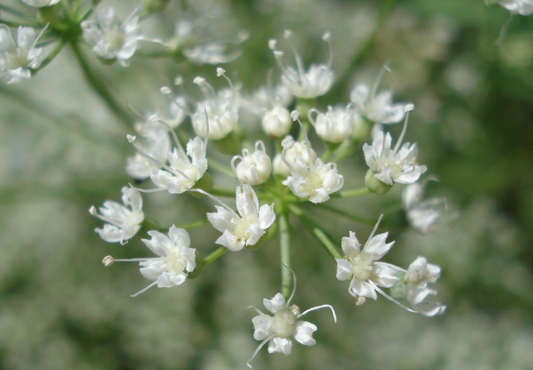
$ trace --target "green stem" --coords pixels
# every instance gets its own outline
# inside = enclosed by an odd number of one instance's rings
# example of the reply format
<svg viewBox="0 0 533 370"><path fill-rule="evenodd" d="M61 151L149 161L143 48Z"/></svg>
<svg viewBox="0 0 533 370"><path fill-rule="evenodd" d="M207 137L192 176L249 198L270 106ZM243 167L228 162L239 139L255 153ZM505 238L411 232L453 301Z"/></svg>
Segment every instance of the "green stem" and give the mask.
<svg viewBox="0 0 533 370"><path fill-rule="evenodd" d="M308 230L322 245L331 256L336 259L342 258L342 257L336 248L336 244L331 241L332 238L328 234L322 227L303 210L295 205L290 205L289 208L291 212L297 217Z"/></svg>
<svg viewBox="0 0 533 370"><path fill-rule="evenodd" d="M363 188L344 191L341 191L337 196L342 198L355 197L366 195L371 193L371 191L366 187ZM336 194L332 194L332 197L335 197Z"/></svg>
<svg viewBox="0 0 533 370"><path fill-rule="evenodd" d="M281 272L281 292L284 297L288 301L291 294L292 288L292 283L290 254L291 250L290 229L290 225L288 219L288 213L284 212L278 215L279 224L280 232L280 257L282 265Z"/></svg>
<svg viewBox="0 0 533 370"><path fill-rule="evenodd" d="M202 260L202 267L204 267L217 259L224 254L227 250L227 248L222 246L217 249Z"/></svg>
<svg viewBox="0 0 533 370"><path fill-rule="evenodd" d="M7 25L7 26L15 28L19 26L32 27L41 26L35 23L29 23L17 21L13 21L1 20L0 18L0 23Z"/></svg>
<svg viewBox="0 0 533 370"><path fill-rule="evenodd" d="M317 206L324 209L340 215L349 219L362 223L370 225L375 225L376 221L375 219L359 216L350 214L341 210L335 208L327 205L323 203L319 203L321 204L317 204Z"/></svg>
<svg viewBox="0 0 533 370"><path fill-rule="evenodd" d="M118 104L102 81L91 69L87 61L81 51L78 44L75 40L71 40L70 44L81 67L87 81L91 86L100 96L110 109L125 125L129 130L133 123L132 116Z"/></svg>
<svg viewBox="0 0 533 370"><path fill-rule="evenodd" d="M180 228L187 230L189 230L197 228L207 224L209 221L206 219L201 219L203 220L199 220L185 224L186 225L181 225Z"/></svg>
<svg viewBox="0 0 533 370"><path fill-rule="evenodd" d="M58 54L66 43L68 41L65 39L61 39L59 42L49 55L42 61L40 66L34 70L33 69L31 74L36 73L48 65Z"/></svg>
<svg viewBox="0 0 533 370"><path fill-rule="evenodd" d="M21 18L26 18L26 14L23 13L11 8L8 6L1 4L0 5L0 10L2 10L8 13L10 13Z"/></svg>
<svg viewBox="0 0 533 370"><path fill-rule="evenodd" d="M218 196L231 198L235 198L236 197L236 193L235 189L225 188L220 187L218 186L214 186L212 190L209 193L212 195Z"/></svg>

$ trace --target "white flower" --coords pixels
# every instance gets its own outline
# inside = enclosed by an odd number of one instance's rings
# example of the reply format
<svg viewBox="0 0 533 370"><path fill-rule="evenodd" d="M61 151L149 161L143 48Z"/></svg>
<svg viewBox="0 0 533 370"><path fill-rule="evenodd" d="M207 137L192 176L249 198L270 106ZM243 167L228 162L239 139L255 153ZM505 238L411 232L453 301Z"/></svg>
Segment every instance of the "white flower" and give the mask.
<svg viewBox="0 0 533 370"><path fill-rule="evenodd" d="M180 48L184 56L192 62L196 64L217 64L230 62L240 56L243 53L238 49L228 52L229 45L238 45L248 38L246 33L242 33L238 35L238 39L234 42L228 42L210 41L205 35L203 22L199 22L188 19L179 19L175 25L175 38L168 44L173 48Z"/></svg>
<svg viewBox="0 0 533 370"><path fill-rule="evenodd" d="M129 66L129 60L136 51L138 41L143 39L140 26L138 24L139 16L137 14L138 8L122 23L118 21L115 7L109 6L98 9L96 13L97 20L90 20L82 22L83 36L86 42L93 46L93 52L102 58L107 59L112 59L116 58L123 67Z"/></svg>
<svg viewBox="0 0 533 370"><path fill-rule="evenodd" d="M103 229L96 228L95 230L101 237L105 241L111 243L119 242L123 245L138 232L144 219L144 215L141 208L143 204L141 195L136 189L129 187L122 187L122 198L124 205L118 203L114 201L105 201L99 209L100 214L97 213L95 207L91 206L89 210L90 214L106 222Z"/></svg>
<svg viewBox="0 0 533 370"><path fill-rule="evenodd" d="M353 131L354 127L354 113L352 110L351 104L345 107L337 106L334 109L332 106L328 106L326 113L322 113L313 108L314 109L309 110L308 116L309 120L314 126L318 136L324 140L333 143L339 143L349 138ZM315 120L313 120L311 115L314 111L317 115Z"/></svg>
<svg viewBox="0 0 533 370"><path fill-rule="evenodd" d="M168 236L158 231L152 230L148 232L152 239L141 239L148 248L159 257L145 258L121 259L115 259L111 256L106 256L102 261L106 267L110 266L115 262L139 262L141 275L154 282L130 297L135 297L154 286L161 288L168 288L180 285L184 283L189 273L193 272L196 267L196 250L190 247L190 237L186 230L176 227L173 225L169 228Z"/></svg>
<svg viewBox="0 0 533 370"><path fill-rule="evenodd" d="M243 149L242 156L237 155L232 158L231 166L237 177L241 183L247 183L252 186L254 186L265 182L268 178L272 170L271 161L270 157L266 154L265 147L262 141L257 141L255 145L255 150L252 155L247 149ZM235 162L238 158L240 161L235 167Z"/></svg>
<svg viewBox="0 0 533 370"><path fill-rule="evenodd" d="M317 326L308 321L297 320L310 312L325 308L331 309L335 323L337 321L335 311L331 305L324 305L313 307L301 313L299 307L295 305L290 305L296 289L296 279L293 272L294 280L294 288L287 302L282 294L278 293L271 299L263 299L263 303L265 307L273 316L264 313L253 306L248 307L255 309L258 314L252 320L254 328L254 340L262 341L247 364L251 368L250 363L262 347L269 342L268 351L270 353L280 352L286 355L290 355L292 348L292 339L306 346L314 346L316 342L312 335L317 329Z"/></svg>
<svg viewBox="0 0 533 370"><path fill-rule="evenodd" d="M23 0L23 2L30 6L37 7L37 8L55 5L55 4L59 3L60 0Z"/></svg>
<svg viewBox="0 0 533 370"><path fill-rule="evenodd" d="M217 76L224 76L228 81L231 88L222 90L216 94L213 88L201 77L196 77L194 81L201 89L207 99L197 104L197 111L192 116L193 127L197 135L205 138L206 132L206 119L209 123L209 138L213 140L220 140L229 134L237 124L238 116L238 100L237 93L230 80L225 75L225 71L221 68L217 68Z"/></svg>
<svg viewBox="0 0 533 370"><path fill-rule="evenodd" d="M269 110L264 112L261 123L263 129L268 136L272 138L277 138L286 135L290 130L293 122L291 118L288 110L282 106L278 105Z"/></svg>
<svg viewBox="0 0 533 370"><path fill-rule="evenodd" d="M442 197L436 197L422 200L424 189L428 181L433 178L428 178L421 183L417 182L406 186L402 193L402 202L406 212L409 223L413 229L423 234L435 232L436 225L441 221L443 215L442 211L446 209L447 205L447 200Z"/></svg>
<svg viewBox="0 0 533 370"><path fill-rule="evenodd" d="M161 169L160 164L166 162L168 153L170 149L170 139L168 135L168 128L160 122L157 115L149 115L145 121L141 123L140 122L135 125L135 129L145 140L145 145L139 144L139 148L147 155L143 155L138 152L135 156L128 158L126 170L129 175L136 179L143 180L149 177L154 169ZM156 161L148 159L148 156L156 160Z"/></svg>
<svg viewBox="0 0 533 370"><path fill-rule="evenodd" d="M403 279L405 297L412 307L418 312L426 316L433 316L442 314L447 307L439 303L425 300L430 295L435 295L437 292L427 287L428 283L434 283L439 279L441 270L439 266L428 263L424 257L419 256L413 263L411 263Z"/></svg>
<svg viewBox="0 0 533 370"><path fill-rule="evenodd" d="M498 0L498 3L503 7L510 11L512 14L529 15L533 13L533 0Z"/></svg>
<svg viewBox="0 0 533 370"><path fill-rule="evenodd" d="M297 158L301 158L306 165L309 166L309 154L313 164L317 158L316 152L311 148L308 149L306 142L294 142L293 138L289 136L283 140L288 140L292 145L286 145L287 149L284 152L283 157L281 153L276 155L273 161L273 172L278 175L285 177L289 176L291 172L289 168L284 162L285 161L291 164L297 161Z"/></svg>
<svg viewBox="0 0 533 370"><path fill-rule="evenodd" d="M42 53L43 49L35 47L38 40L45 30L46 26L37 36L34 29L30 27L25 27L19 26L17 32L17 38L16 43L12 36L10 30L5 24L0 24L0 77L9 74L8 84L20 82L31 77L31 69L35 69L39 67L43 59Z"/></svg>
<svg viewBox="0 0 533 370"><path fill-rule="evenodd" d="M350 231L350 237L342 237L342 247L345 257L341 259L336 259L337 263L337 279L343 281L352 279L348 290L351 295L357 298L362 297L377 299L376 291L390 299L379 287L390 288L400 280L395 275L403 270L393 265L382 262L376 262L384 256L390 249L395 242L386 243L388 232L373 236L381 220L381 216L364 246L361 251L361 245L356 237L354 232Z"/></svg>
<svg viewBox="0 0 533 370"><path fill-rule="evenodd" d="M206 158L206 153L208 141L207 136L203 141L199 136L189 140L186 146L187 151L185 152L175 132L165 124L172 134L176 145L172 150L168 152L168 166L144 151L142 147L136 142L136 137L131 135L127 135L128 139L143 157L147 159L153 167L150 177L153 183L161 190L167 190L171 194L180 194L188 190L196 184L196 182L202 178L208 166L208 162ZM156 120L164 124L164 122L156 117ZM158 191L156 190L148 190L148 192Z"/></svg>
<svg viewBox="0 0 533 370"><path fill-rule="evenodd" d="M328 44L330 54L328 64L312 64L307 72L304 69L303 61L300 56L296 51L295 47L293 47L294 54L297 64L296 69L291 66L288 67L283 64L282 60L284 53L276 49L276 39L269 40L269 47L273 52L277 62L282 71L282 81L294 95L301 98L310 99L323 95L328 92L332 85L334 80L334 74L331 69L332 61L332 56L329 33L325 33L322 37ZM285 38L290 40L291 36L290 31L285 31Z"/></svg>
<svg viewBox="0 0 533 370"><path fill-rule="evenodd" d="M392 138L389 132L385 136L382 130L377 132L372 141L372 145L364 144L363 148L365 160L370 169L375 173L374 177L386 184L391 186L395 183L410 184L416 182L419 178L428 168L423 165L418 165L417 160L418 149L415 143L411 146L407 142L400 148L401 143L407 127L408 117L407 115L401 135L395 147L391 150ZM406 111L411 110L413 105L407 105Z"/></svg>
<svg viewBox="0 0 533 370"><path fill-rule="evenodd" d="M296 197L304 198L308 198L311 203L321 203L326 201L331 197L328 195L341 189L344 183L344 177L338 173L335 162L324 164L321 159L317 158L314 162L312 161L307 164L302 157L297 156L295 161L291 163L285 158L285 154L294 144L292 137L288 136L282 142L283 149L281 158L292 174L281 184L288 186ZM310 143L305 133L308 153L308 159L312 156L310 149ZM291 115L294 120L298 120L298 111L293 111Z"/></svg>
<svg viewBox="0 0 533 370"><path fill-rule="evenodd" d="M243 184L236 188L236 204L239 215L229 207L219 200L214 198L224 206L216 206L217 212L207 214L208 219L215 229L223 233L217 240L216 243L224 246L231 251L238 251L242 250L244 246L251 246L256 244L275 220L274 205L263 205L259 207L258 199L252 187L248 184Z"/></svg>
<svg viewBox="0 0 533 370"><path fill-rule="evenodd" d="M357 84L352 90L350 94L350 99L355 105L357 112L362 116L373 122L387 124L396 123L402 120L405 115L405 104L401 103L393 104L393 95L391 91L387 90L382 91L376 94L375 87L371 93L367 85L363 84ZM379 76L375 84L378 85L381 78Z"/></svg>

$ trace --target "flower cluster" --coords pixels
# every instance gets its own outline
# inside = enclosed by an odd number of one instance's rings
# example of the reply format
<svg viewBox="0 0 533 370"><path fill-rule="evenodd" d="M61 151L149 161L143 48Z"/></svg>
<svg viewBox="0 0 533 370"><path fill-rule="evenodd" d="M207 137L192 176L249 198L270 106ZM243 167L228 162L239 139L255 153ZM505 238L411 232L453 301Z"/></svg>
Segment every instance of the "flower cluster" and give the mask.
<svg viewBox="0 0 533 370"><path fill-rule="evenodd" d="M410 103L394 103L392 89L379 88L383 71L371 88L363 84L355 84L344 101L321 100L332 88L334 83L332 35L327 31L321 36L328 49L318 61L307 64L296 46L295 35L289 30L283 31L283 40L270 39L263 49L272 51L272 63L280 68L267 73L265 85L249 92L245 82L233 82L239 71L222 69L218 64L228 63L240 56L248 33L240 31L235 40L223 42L207 38L203 22L187 14L175 22L174 34L159 39L143 33L141 23L158 9L162 10L167 2L143 4L122 21L116 9L106 4L85 6L82 1L71 7L56 0L23 0L35 17L15 11L14 16L22 16L24 23L0 24L0 76L8 75L8 84L26 80L46 66L68 43L86 78L112 110L128 127L127 139L132 148L124 169L133 181L122 189L122 203L106 199L101 207L90 206L89 213L104 223L94 231L107 243L137 243L146 247L149 257L125 258L104 257L103 264L108 267L117 262L139 263L139 272L151 283L131 296L137 296L153 287L168 288L180 286L201 275L203 269L228 252L257 251L277 235L280 249L281 290L271 299L264 299L265 313L254 307L257 313L252 319L255 339L261 341L251 359L268 343L268 352L289 355L294 341L307 346L316 344L312 336L318 327L300 318L320 308L335 309L327 303L302 312L292 301L296 287L295 273L291 269L293 222L298 220L337 264L337 280L350 281L348 291L360 306L368 297L376 301L378 293L410 311L431 317L443 313L445 306L428 298L437 293L431 286L440 277L440 268L420 256L406 269L381 261L395 242L387 242L388 232L376 234L381 218L377 222L368 240L362 246L353 230L341 239L328 232L314 217L319 207L358 220L371 219L350 214L331 205L331 198L351 199L371 193L383 194L393 187L406 185L403 196L406 219L414 230L423 233L433 232L444 221L440 207L447 204L443 198L421 199L425 183L418 181L428 168L418 163L418 145L403 142L407 134L409 114L415 107ZM168 101L165 109L141 114L125 109L87 59L88 55L105 66L116 63L127 68L133 57L164 58L185 63L217 65L206 75L185 75L188 68L158 90ZM178 219L159 227L158 214L146 215L143 206L153 192L162 192L161 196L198 202L195 221L180 226ZM356 177L360 174L340 162L357 158L364 159L369 170L360 178L363 188L345 189L345 176ZM500 2L514 13L525 14L530 11L526 0ZM200 227L208 229L203 237L212 239L207 247L186 230ZM403 128L395 145L388 127L403 120ZM292 51L296 65L288 65L284 50L288 46ZM151 42L150 51L138 50L143 42ZM175 217L189 211L178 205ZM19 26L14 38L11 25ZM44 48L55 43L46 54Z"/></svg>

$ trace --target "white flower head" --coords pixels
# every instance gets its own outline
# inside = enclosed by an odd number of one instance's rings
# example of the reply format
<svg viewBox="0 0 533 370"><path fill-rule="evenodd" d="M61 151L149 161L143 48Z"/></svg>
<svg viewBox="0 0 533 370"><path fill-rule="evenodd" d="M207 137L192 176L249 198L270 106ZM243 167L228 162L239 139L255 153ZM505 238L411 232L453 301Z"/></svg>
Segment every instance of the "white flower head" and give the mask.
<svg viewBox="0 0 533 370"><path fill-rule="evenodd" d="M343 281L352 279L348 290L351 295L355 297L365 297L377 300L377 292L390 299L379 287L390 288L400 280L395 275L403 270L393 265L382 262L378 262L390 249L395 242L386 243L388 232L376 235L374 235L381 220L382 215L376 224L363 248L361 250L361 244L356 237L354 232L350 232L349 237L342 237L342 247L345 257L340 259L336 259L337 265L337 271L336 275L337 279Z"/></svg>
<svg viewBox="0 0 533 370"><path fill-rule="evenodd" d="M215 229L223 233L217 240L216 243L224 246L231 251L240 251L246 246L251 246L256 244L275 220L274 205L262 205L260 208L256 193L250 185L245 183L236 188L236 203L238 214L223 202L212 196L218 202L223 206L216 206L217 212L207 214L208 219Z"/></svg>
<svg viewBox="0 0 533 370"><path fill-rule="evenodd" d="M282 141L283 150L281 156L282 160L289 169L292 174L281 183L290 188L294 195L300 198L308 198L311 203L321 203L326 201L331 197L328 195L341 189L344 183L344 177L338 173L335 162L324 164L320 158L306 163L302 157L297 156L295 161L291 163L285 158L286 152L292 148L294 144L291 137L287 137ZM312 158L310 146L311 146L301 122L298 118L297 112L293 111L292 117L299 122L305 135L308 154L308 158Z"/></svg>
<svg viewBox="0 0 533 370"><path fill-rule="evenodd" d="M402 193L402 201L409 223L413 229L423 234L426 234L435 232L436 226L445 219L450 220L456 217L456 215L447 213L447 206L447 200L443 197L435 197L423 200L424 189L429 180L437 180L430 176L423 181L414 183L406 186ZM446 213L446 217L443 215Z"/></svg>
<svg viewBox="0 0 533 370"><path fill-rule="evenodd" d="M168 236L158 231L152 230L147 232L152 239L142 239L143 243L158 257L146 258L122 259L115 259L110 256L106 256L103 261L105 266L110 266L115 262L139 262L141 275L154 282L140 291L130 296L135 297L154 286L161 288L168 288L180 285L184 283L189 273L193 272L196 266L195 254L196 250L190 247L190 237L186 230L176 227L173 225L169 228Z"/></svg>
<svg viewBox="0 0 533 370"><path fill-rule="evenodd" d="M193 127L197 135L201 137L206 137L206 120L208 121L209 129L209 138L213 140L220 140L227 136L234 128L237 124L238 118L238 93L231 81L222 71L226 72L221 68L217 70L217 76L223 76L228 82L231 88L222 90L216 93L210 84L209 85L203 77L196 77L193 82L199 86L205 96L205 100L197 103L197 111L192 116L192 121Z"/></svg>
<svg viewBox="0 0 533 370"><path fill-rule="evenodd" d="M136 141L134 136L128 135L128 139L134 146L138 150L139 154L146 158L154 167L150 176L151 180L159 189L149 190L147 192L167 190L171 194L180 194L188 190L195 185L197 181L201 179L207 170L208 164L206 157L206 153L208 141L208 136L203 140L198 136L193 139L190 139L186 146L186 152L183 148L174 130L169 127L166 123L157 117L156 120L164 125L171 132L176 146L172 150L168 152L168 158L169 166L146 153L143 149ZM207 132L210 132L208 127Z"/></svg>
<svg viewBox="0 0 533 370"><path fill-rule="evenodd" d="M104 241L111 243L119 242L123 245L138 232L144 219L144 214L142 211L143 204L141 195L136 189L129 187L122 187L122 198L124 205L118 203L114 201L105 201L99 209L99 215L93 205L89 209L89 213L105 222L103 229L96 228L95 230Z"/></svg>
<svg viewBox="0 0 533 370"><path fill-rule="evenodd" d="M268 343L268 352L271 353L279 352L289 356L292 350L292 338L302 345L311 346L316 345L316 341L311 335L317 330L317 326L309 322L298 319L310 312L325 308L329 308L332 312L335 323L337 321L335 311L332 306L327 304L319 306L313 307L301 313L298 306L290 304L294 295L296 288L296 277L292 271L294 278L294 288L287 302L282 293L278 293L271 299L263 299L263 304L270 314L266 314L252 305L248 308L254 308L258 315L251 319L254 327L254 340L262 341L247 364L251 368L250 362L254 359L256 355L263 346Z"/></svg>
<svg viewBox="0 0 533 370"><path fill-rule="evenodd" d="M108 6L97 9L96 16L96 20L90 20L82 22L83 36L86 42L93 46L93 52L103 59L117 59L121 66L125 67L129 65L129 61L135 52L138 46L138 41L145 38L141 35L142 30L138 24L139 18L137 9L122 23L118 20L116 11L113 6Z"/></svg>
<svg viewBox="0 0 533 370"><path fill-rule="evenodd" d="M8 84L20 82L31 77L31 70L39 67L43 59L43 49L36 47L37 42L47 27L42 29L40 33L36 34L35 30L30 27L19 26L17 30L17 38L16 43L12 36L10 29L5 24L0 24L0 76L9 75Z"/></svg>
<svg viewBox="0 0 533 370"><path fill-rule="evenodd" d="M147 179L151 174L154 169L161 169L160 163L166 163L170 145L170 139L168 133L168 129L159 120L158 116L150 113L144 122L138 122L134 127L138 134L144 138L144 144L139 144L142 151L150 157L157 161L149 160L147 156L137 153L132 157L128 157L126 170L129 175L136 179L141 180Z"/></svg>
<svg viewBox="0 0 533 370"><path fill-rule="evenodd" d="M363 148L365 160L370 169L375 172L374 177L386 184L391 186L395 183L410 184L416 182L420 177L427 170L426 166L417 164L417 158L418 150L416 144L410 146L409 143L405 143L400 147L407 128L408 118L407 114L402 132L394 148L391 148L392 144L392 138L389 132L385 135L382 131L377 132L373 138L372 145L364 144ZM406 112L412 110L412 105L406 105Z"/></svg>
<svg viewBox="0 0 533 370"><path fill-rule="evenodd" d="M333 107L328 105L327 112L323 113L313 109L309 110L308 115L309 120L315 128L317 135L325 141L333 143L339 143L349 138L353 131L354 127L354 112L352 108L352 104L349 104L345 107L339 106ZM312 112L316 113L316 118L312 119Z"/></svg>
<svg viewBox="0 0 533 370"><path fill-rule="evenodd" d="M529 15L533 13L533 0L496 0L500 5L505 8L511 12L511 14Z"/></svg>
<svg viewBox="0 0 533 370"><path fill-rule="evenodd" d="M234 156L231 161L231 166L237 177L241 183L247 183L252 186L258 185L264 183L268 178L272 172L271 159L266 153L264 143L261 141L257 141L255 145L255 150L252 155L247 149L243 149L242 156L238 155ZM241 161L235 166L236 159Z"/></svg>
<svg viewBox="0 0 533 370"><path fill-rule="evenodd" d="M60 0L23 0L23 2L30 6L38 8L42 7L51 6L56 4L59 3Z"/></svg>
<svg viewBox="0 0 533 370"><path fill-rule="evenodd" d="M405 297L410 304L417 312L429 317L442 314L447 307L437 302L425 300L430 295L435 295L437 292L427 287L428 283L434 283L439 279L441 270L439 266L427 262L427 260L423 257L419 256L413 263L411 263L403 279Z"/></svg>
<svg viewBox="0 0 533 370"><path fill-rule="evenodd" d="M393 104L393 94L391 90L387 90L377 91L383 77L384 72L390 70L384 66L373 85L372 90L365 84L357 84L352 90L350 94L350 100L355 104L355 108L360 115L373 122L385 124L391 124L400 122L405 117L405 108L406 104L402 103Z"/></svg>
<svg viewBox="0 0 533 370"><path fill-rule="evenodd" d="M277 62L282 71L282 81L296 97L308 99L314 98L326 94L332 86L334 79L334 74L331 68L333 59L329 33L323 35L323 40L327 42L329 51L329 59L327 64L312 64L306 72L304 68L303 62L294 45L292 47L296 62L296 69L291 66L286 66L282 61L284 53L276 49L276 40L273 39L269 41L269 48L272 49ZM285 31L285 39L291 39L292 35L289 31Z"/></svg>
<svg viewBox="0 0 533 370"><path fill-rule="evenodd" d="M282 146L287 150L284 151L283 158L281 153L276 155L273 161L273 172L278 175L285 177L289 176L291 172L289 168L284 162L284 160L289 163L296 162L297 158L301 158L308 167L310 162L309 157L313 163L317 158L316 152L311 148L308 149L306 142L295 142L291 136L287 136L282 142Z"/></svg>

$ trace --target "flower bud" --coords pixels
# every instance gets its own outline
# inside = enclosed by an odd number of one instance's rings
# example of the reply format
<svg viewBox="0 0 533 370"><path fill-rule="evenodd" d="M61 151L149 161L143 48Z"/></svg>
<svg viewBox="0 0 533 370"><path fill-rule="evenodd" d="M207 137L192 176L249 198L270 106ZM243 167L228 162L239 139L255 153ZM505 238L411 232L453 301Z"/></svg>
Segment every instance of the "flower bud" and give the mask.
<svg viewBox="0 0 533 370"><path fill-rule="evenodd" d="M268 178L272 170L271 161L270 157L265 152L265 148L262 141L257 141L255 145L255 151L251 155L247 149L243 149L242 156L234 156L231 162L233 170L241 183L247 183L252 186L258 185L264 183ZM240 158L240 162L235 167L235 161Z"/></svg>
<svg viewBox="0 0 533 370"><path fill-rule="evenodd" d="M262 119L262 126L265 133L271 137L277 138L286 135L290 130L292 124L292 120L290 116L289 111L285 108L281 106L276 106L269 111L265 112L265 113Z"/></svg>
<svg viewBox="0 0 533 370"><path fill-rule="evenodd" d="M350 137L354 128L354 115L349 106L345 109L339 106L333 108L328 105L328 111L324 113L319 112L314 109L310 110L310 113L317 112L316 120L313 120L309 113L309 119L313 124L318 135L321 138L325 141L332 143L339 143Z"/></svg>

